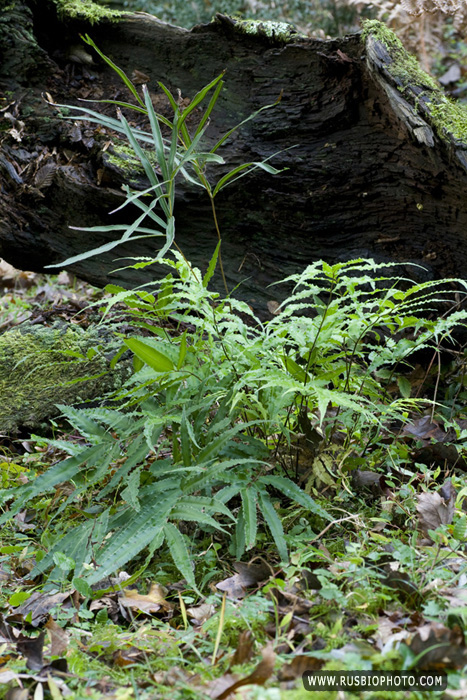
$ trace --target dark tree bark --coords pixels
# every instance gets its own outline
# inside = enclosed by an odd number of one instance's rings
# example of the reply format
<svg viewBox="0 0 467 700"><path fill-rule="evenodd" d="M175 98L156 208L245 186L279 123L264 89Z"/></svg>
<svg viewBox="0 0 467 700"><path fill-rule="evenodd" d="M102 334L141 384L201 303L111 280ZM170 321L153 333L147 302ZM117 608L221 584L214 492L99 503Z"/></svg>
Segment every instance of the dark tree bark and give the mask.
<svg viewBox="0 0 467 700"><path fill-rule="evenodd" d="M187 99L225 69L225 84L207 134L212 143L235 124L282 95L281 102L246 124L225 143L222 153L227 164L216 171L215 179L242 162L262 160L277 153L270 163L286 170L275 177L259 170L219 194L217 201L224 264L230 288L242 281L241 295L262 313L267 300L279 297L279 288L266 286L320 258L333 262L364 256L383 261L414 261L427 270L408 268L402 272L416 278L467 275L467 147L453 124L442 127L443 96L411 63L393 40L382 37L375 23L364 40L360 34L327 41L297 36L268 35L261 28L253 35L242 32L242 26L226 16L189 31L165 24L146 14L129 15L117 23L103 21L91 27L84 19L58 18L51 0L23 0L5 12L0 27L0 48L3 54L0 76L4 91L0 211L0 255L19 268L37 270L107 241L104 234L92 237L68 227L119 223L130 213L109 217L108 212L122 202L121 184L129 179L142 189L146 184L139 173L117 167L110 156L118 138L82 122L78 125L61 120L40 95L47 91L56 102L77 103L78 96L90 99L128 99L116 75L96 56L93 64L75 48L81 33L88 32L101 50L138 81L144 73L160 111L165 109L157 80ZM189 261L205 270L217 241L209 200L202 191L180 182L176 202L176 241ZM112 273L121 255L152 255L157 239L144 239L74 265L70 270L99 287L110 281L128 286L146 281L155 269Z"/></svg>

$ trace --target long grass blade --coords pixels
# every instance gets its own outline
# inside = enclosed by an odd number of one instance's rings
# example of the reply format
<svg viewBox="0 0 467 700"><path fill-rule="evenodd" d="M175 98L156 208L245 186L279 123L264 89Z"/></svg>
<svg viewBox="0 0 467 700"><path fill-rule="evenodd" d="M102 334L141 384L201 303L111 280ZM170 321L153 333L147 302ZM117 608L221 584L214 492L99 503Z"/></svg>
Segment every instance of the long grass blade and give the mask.
<svg viewBox="0 0 467 700"><path fill-rule="evenodd" d="M127 87L137 100L142 107L145 107L144 103L141 99L135 87L124 71L120 68L108 57L101 51L90 37L86 34L87 35L82 36L83 41L92 47L107 64L116 72Z"/></svg>

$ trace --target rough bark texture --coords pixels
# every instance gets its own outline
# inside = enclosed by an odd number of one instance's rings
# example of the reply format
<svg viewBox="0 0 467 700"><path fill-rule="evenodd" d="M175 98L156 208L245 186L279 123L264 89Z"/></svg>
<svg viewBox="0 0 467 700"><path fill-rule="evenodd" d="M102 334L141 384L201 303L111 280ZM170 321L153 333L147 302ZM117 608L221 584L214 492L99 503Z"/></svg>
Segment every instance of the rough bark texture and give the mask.
<svg viewBox="0 0 467 700"><path fill-rule="evenodd" d="M218 215L223 237L223 257L230 288L243 281L241 294L261 313L268 299L278 298L278 288L265 286L319 258L333 262L361 256L418 263L428 269L415 271L415 277L465 276L467 269L467 163L462 136L436 119L430 104L441 96L411 69L405 73L399 68L404 57L397 45L384 41L376 32L327 41L301 37L244 33L244 27L225 17L188 31L161 22L146 14L129 15L119 22L102 22L91 27L85 20L58 19L52 2L24 0L5 13L0 28L0 47L4 55L0 75L6 94L3 123L0 212L0 255L19 268L37 270L95 246L107 239L69 229L70 225L86 226L123 221L107 212L122 202L121 184L130 177L144 181L111 163L113 137L82 123L78 126L57 119L54 110L40 98L45 90L58 102L76 103L77 97L127 99L118 79L98 57L93 65L76 64L73 45L79 42L79 33L88 32L99 47L131 76L134 70L146 74L153 97L162 112L165 108L157 80L187 99L225 69L225 87L219 99L208 134L212 142L245 117L282 96L280 103L244 125L224 146L225 167L218 168L215 179L239 163L261 160L277 153L271 164L288 169L275 177L260 171L236 182L217 197ZM208 198L196 188L180 183L176 212L176 241L188 259L205 270L217 242ZM99 286L111 281L128 285L144 282L153 271L130 270L109 274L120 255L147 255L154 251L154 240L146 239L72 266L73 273Z"/></svg>

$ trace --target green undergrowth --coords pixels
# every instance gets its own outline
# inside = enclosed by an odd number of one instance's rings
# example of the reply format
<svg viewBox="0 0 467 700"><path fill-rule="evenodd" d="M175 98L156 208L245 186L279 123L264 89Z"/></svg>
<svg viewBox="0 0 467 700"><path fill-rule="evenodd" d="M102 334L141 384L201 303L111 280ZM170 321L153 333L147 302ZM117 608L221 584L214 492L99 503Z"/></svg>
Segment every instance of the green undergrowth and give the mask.
<svg viewBox="0 0 467 700"><path fill-rule="evenodd" d="M136 104L116 102L116 119L82 106L73 109L99 127L123 134L149 181L145 191L126 188L124 205L138 210L133 223L96 227L109 242L64 261L69 265L144 235L163 240L154 256L126 261L133 268L152 267L154 281L133 290L108 285L106 298L93 303L103 321L113 320L118 347L111 364L126 352L133 355L132 373L122 387L87 409L63 405L53 437L33 436L1 461L0 607L7 683L26 686L37 697L152 698L226 697L240 688L244 698L275 700L303 697L300 678L308 663L314 670L416 670L428 663L449 673L449 688L458 688L467 660L463 641L467 620L464 588L467 517L463 509L467 430L465 354L457 339L466 326L465 279L416 284L398 274L400 268L362 259L332 265L320 260L278 283L292 290L265 323L229 291L222 264L222 240L215 209L217 192L257 168L276 176L279 171L263 161L228 168L218 151L236 126L206 152L203 139L223 84L222 75L212 80L183 110L168 89L161 85L173 110L173 120L156 113L145 88L141 96L126 75L87 39L121 77ZM175 244L175 191L180 178L204 190L211 203L218 241L206 270L196 269ZM120 111L131 108L147 119L146 129L136 128ZM225 292L210 288L217 270ZM187 118L207 103L196 124ZM409 694L410 700L426 698L427 693ZM18 639L18 624L29 642Z"/></svg>

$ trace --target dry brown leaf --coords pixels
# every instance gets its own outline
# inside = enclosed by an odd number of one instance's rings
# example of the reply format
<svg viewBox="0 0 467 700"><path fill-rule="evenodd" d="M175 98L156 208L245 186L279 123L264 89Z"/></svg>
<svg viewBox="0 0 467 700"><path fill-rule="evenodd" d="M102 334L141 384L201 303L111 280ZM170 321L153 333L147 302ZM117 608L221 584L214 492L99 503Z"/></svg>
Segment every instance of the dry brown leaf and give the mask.
<svg viewBox="0 0 467 700"><path fill-rule="evenodd" d="M463 667L467 662L467 650L463 633L458 625L454 625L452 629L446 627L442 624L437 622L431 622L420 626L408 645L413 654L417 659L416 668L433 670L458 669Z"/></svg>
<svg viewBox="0 0 467 700"><path fill-rule="evenodd" d="M273 672L275 663L276 656L271 644L267 644L261 651L262 659L252 673L242 679L234 680L234 676L228 673L210 685L208 696L216 700L225 700L235 691L242 686L251 685L263 685L269 679Z"/></svg>
<svg viewBox="0 0 467 700"><path fill-rule="evenodd" d="M51 642L51 647L50 652L51 656L61 656L65 654L68 648L69 640L69 635L66 630L55 622L50 616L45 626L49 634Z"/></svg>
<svg viewBox="0 0 467 700"><path fill-rule="evenodd" d="M416 419L410 423L405 424L401 432L401 435L408 435L427 442L428 444L432 438L438 442L441 442L447 439L447 435L445 431L441 429L438 423L431 421L431 417L429 415Z"/></svg>
<svg viewBox="0 0 467 700"><path fill-rule="evenodd" d="M23 655L26 659L26 667L32 670L41 671L44 665L43 658L43 649L45 633L41 632L38 637L32 638L24 636L26 635L21 634L17 642L16 647L19 653Z"/></svg>
<svg viewBox="0 0 467 700"><path fill-rule="evenodd" d="M29 688L12 687L6 692L5 696L5 700L28 700L29 694Z"/></svg>
<svg viewBox="0 0 467 700"><path fill-rule="evenodd" d="M59 592L51 594L46 593L34 592L26 602L14 609L14 617L19 616L25 618L31 613L31 619L30 624L35 627L45 623L49 616L50 611L54 608L61 607L71 607L70 592Z"/></svg>
<svg viewBox="0 0 467 700"><path fill-rule="evenodd" d="M252 658L253 654L254 638L250 630L243 630L240 634L238 640L237 647L231 660L229 667L229 669L236 665L240 665L247 662Z"/></svg>
<svg viewBox="0 0 467 700"><path fill-rule="evenodd" d="M114 664L120 667L124 667L133 665L144 662L145 658L145 654L141 650L133 646L131 646L125 649L119 649L113 653L113 660Z"/></svg>
<svg viewBox="0 0 467 700"><path fill-rule="evenodd" d="M428 537L428 530L434 530L444 524L450 524L453 520L455 500L455 493L450 492L448 500L445 500L440 493L430 492L425 492L417 496L418 501L417 508L420 528L424 534Z"/></svg>
<svg viewBox="0 0 467 700"><path fill-rule="evenodd" d="M233 567L239 572L221 582L215 585L218 589L226 592L228 597L232 599L239 599L245 596L247 588L260 582L265 580L271 576L272 570L270 566L264 563L258 564L245 564L241 562L236 562Z"/></svg>
<svg viewBox="0 0 467 700"><path fill-rule="evenodd" d="M152 614L157 612L162 609L165 612L172 611L174 606L165 599L166 589L156 583L153 583L148 594L142 594L138 593L137 589L124 589L124 595L118 598L120 606L148 614Z"/></svg>
<svg viewBox="0 0 467 700"><path fill-rule="evenodd" d="M279 679L281 682L294 680L297 678L301 678L306 671L316 671L320 670L325 662L323 660L304 655L296 655L290 663L283 665L278 674Z"/></svg>
<svg viewBox="0 0 467 700"><path fill-rule="evenodd" d="M215 612L215 606L211 604L204 603L195 607L191 607L186 610L191 619L194 624L198 626L203 624L206 620L213 616Z"/></svg>

